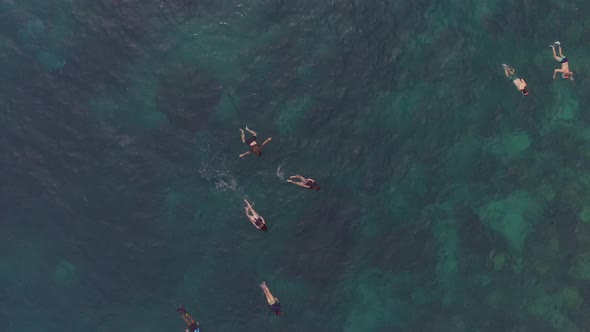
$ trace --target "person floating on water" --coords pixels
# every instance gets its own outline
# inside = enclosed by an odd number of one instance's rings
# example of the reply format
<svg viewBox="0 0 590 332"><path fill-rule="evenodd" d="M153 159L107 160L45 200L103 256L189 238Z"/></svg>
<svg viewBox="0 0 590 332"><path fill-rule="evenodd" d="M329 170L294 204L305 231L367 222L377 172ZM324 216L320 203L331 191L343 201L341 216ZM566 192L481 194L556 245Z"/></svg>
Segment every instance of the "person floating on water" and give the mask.
<svg viewBox="0 0 590 332"><path fill-rule="evenodd" d="M264 219L255 211L250 203L245 199L244 200L245 204L246 202L245 212L251 223L257 228L263 231L267 231L267 227Z"/></svg>
<svg viewBox="0 0 590 332"><path fill-rule="evenodd" d="M290 176L290 178L287 182L303 187L313 190L319 191L321 186L317 185L316 181L310 178L306 178L300 175L292 175L294 176ZM299 181L294 181L290 179L296 179L301 180Z"/></svg>
<svg viewBox="0 0 590 332"><path fill-rule="evenodd" d="M556 69L554 70L553 79L555 79L557 74L558 73L562 73L562 78L567 79L574 80L573 75L575 74L569 70L569 64L568 59L564 56L562 50L560 41L556 41L552 44L548 46L552 48L553 58L561 64L561 69ZM559 50L559 56L557 56L555 48L557 46Z"/></svg>
<svg viewBox="0 0 590 332"><path fill-rule="evenodd" d="M270 310L274 312L276 316L277 315L282 315L282 311L281 311L279 299L274 297L271 293L267 286L264 280L260 286L262 289L266 297Z"/></svg>
<svg viewBox="0 0 590 332"><path fill-rule="evenodd" d="M502 64L503 70L504 68L505 76L512 82L513 82L517 89L525 96L529 94L527 90L527 83L522 79L517 76L516 75L514 68L511 67L505 64Z"/></svg>
<svg viewBox="0 0 590 332"><path fill-rule="evenodd" d="M263 145L259 145L256 140L257 138L257 134L255 131L251 130L246 126L245 130L252 134L252 136L246 140L245 138L245 134L244 130L240 128L241 134L241 139L243 143L249 146L249 151L246 152L242 154L240 154L240 158L248 154L253 153L258 156L261 156L262 152L262 147L272 140L272 137L267 138L262 144Z"/></svg>
<svg viewBox="0 0 590 332"><path fill-rule="evenodd" d="M182 304L177 310L177 312L182 316L180 317L184 320L188 327L185 331L186 332L201 332L200 325L199 323L194 321L194 320L189 314L185 308Z"/></svg>

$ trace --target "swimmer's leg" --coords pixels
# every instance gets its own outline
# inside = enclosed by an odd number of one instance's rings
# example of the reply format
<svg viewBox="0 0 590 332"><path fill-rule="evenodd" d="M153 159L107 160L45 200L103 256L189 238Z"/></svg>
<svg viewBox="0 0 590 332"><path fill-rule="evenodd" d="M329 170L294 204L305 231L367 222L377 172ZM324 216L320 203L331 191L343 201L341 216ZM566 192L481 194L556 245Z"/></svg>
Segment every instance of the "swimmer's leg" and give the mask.
<svg viewBox="0 0 590 332"><path fill-rule="evenodd" d="M550 45L550 47L551 47L554 59L559 62L561 61L561 58L557 56L555 49L555 46L554 45Z"/></svg>
<svg viewBox="0 0 590 332"><path fill-rule="evenodd" d="M560 56L563 58L565 57L563 54L562 49L560 45L558 45L559 51Z"/></svg>
<svg viewBox="0 0 590 332"><path fill-rule="evenodd" d="M188 319L187 325L189 326L193 324L194 323L195 323L194 319L187 313L186 315Z"/></svg>
<svg viewBox="0 0 590 332"><path fill-rule="evenodd" d="M245 142L245 135L244 130L240 128L241 135L241 139L244 144Z"/></svg>
<svg viewBox="0 0 590 332"><path fill-rule="evenodd" d="M181 317L186 324L189 325L190 325L190 321L186 316L189 314L182 314Z"/></svg>
<svg viewBox="0 0 590 332"><path fill-rule="evenodd" d="M262 283L260 286L262 289L268 302L270 306L271 305L275 302L275 299L273 295L272 295L265 282L262 282Z"/></svg>
<svg viewBox="0 0 590 332"><path fill-rule="evenodd" d="M257 136L257 133L254 131L250 129L246 126L246 131L250 132L253 136Z"/></svg>

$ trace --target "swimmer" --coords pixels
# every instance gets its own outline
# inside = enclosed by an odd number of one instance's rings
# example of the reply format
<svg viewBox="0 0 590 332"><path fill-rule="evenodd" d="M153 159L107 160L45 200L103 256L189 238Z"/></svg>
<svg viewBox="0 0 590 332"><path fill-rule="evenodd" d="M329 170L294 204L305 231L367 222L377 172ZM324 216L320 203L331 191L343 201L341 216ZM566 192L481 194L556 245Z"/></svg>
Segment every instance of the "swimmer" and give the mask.
<svg viewBox="0 0 590 332"><path fill-rule="evenodd" d="M263 218L255 211L250 203L245 199L244 200L245 204L246 202L245 212L251 223L257 228L263 231L267 231L267 227Z"/></svg>
<svg viewBox="0 0 590 332"><path fill-rule="evenodd" d="M177 312L182 316L180 317L184 320L188 327L185 331L186 332L201 332L199 323L194 321L194 320L189 314L185 308L182 304L177 310Z"/></svg>
<svg viewBox="0 0 590 332"><path fill-rule="evenodd" d="M240 128L241 134L241 139L244 144L248 145L250 149L246 152L242 154L240 154L240 158L248 154L253 153L258 156L261 156L262 152L262 147L266 144L272 140L272 137L267 138L262 144L263 145L259 145L256 140L257 138L257 134L255 131L251 130L246 126L245 130L252 134L252 136L246 140L244 130Z"/></svg>
<svg viewBox="0 0 590 332"><path fill-rule="evenodd" d="M262 289L266 297L269 307L270 310L275 312L275 315L282 315L282 311L281 311L279 299L274 297L269 290L265 282L263 282L260 286Z"/></svg>
<svg viewBox="0 0 590 332"><path fill-rule="evenodd" d="M527 83L522 79L517 76L516 76L514 68L510 67L505 64L502 64L503 70L504 68L505 76L512 82L513 82L517 89L525 96L529 94L527 90Z"/></svg>
<svg viewBox="0 0 590 332"><path fill-rule="evenodd" d="M573 75L574 73L569 70L569 63L567 58L563 55L561 45L559 41L557 41L552 44L548 46L552 48L553 56L553 58L561 64L561 69L556 69L554 70L553 79L555 79L557 74L558 73L562 73L562 78L567 79L574 80ZM559 55L558 57L555 50L555 46L558 46L559 50Z"/></svg>
<svg viewBox="0 0 590 332"><path fill-rule="evenodd" d="M287 180L287 182L303 187L313 190L319 191L320 187L314 180L310 178L306 178L300 175L294 175L289 177L292 179L297 179L301 181L299 181Z"/></svg>

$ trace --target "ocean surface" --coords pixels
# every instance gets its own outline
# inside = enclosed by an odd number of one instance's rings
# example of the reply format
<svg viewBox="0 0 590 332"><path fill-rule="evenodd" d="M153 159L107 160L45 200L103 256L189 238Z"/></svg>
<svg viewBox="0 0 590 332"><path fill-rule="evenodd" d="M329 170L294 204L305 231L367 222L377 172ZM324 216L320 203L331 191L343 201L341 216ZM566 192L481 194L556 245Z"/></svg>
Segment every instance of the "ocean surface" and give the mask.
<svg viewBox="0 0 590 332"><path fill-rule="evenodd" d="M205 332L286 332L495 331L499 332L590 331L590 80L590 0L373 0L0 0L0 332L147 332L184 331L185 325L174 310L183 303ZM237 157L246 150L238 131L247 125L258 132L259 141L272 137L262 156ZM559 67L547 45L559 39L576 80L552 79L553 70ZM244 216L243 199L248 198L270 226L267 233L256 230ZM530 95L524 98L503 75L501 63L509 64L528 82ZM283 316L276 317L268 308L259 284L264 280L282 304ZM314 178L323 188L317 193L284 182L293 173Z"/></svg>

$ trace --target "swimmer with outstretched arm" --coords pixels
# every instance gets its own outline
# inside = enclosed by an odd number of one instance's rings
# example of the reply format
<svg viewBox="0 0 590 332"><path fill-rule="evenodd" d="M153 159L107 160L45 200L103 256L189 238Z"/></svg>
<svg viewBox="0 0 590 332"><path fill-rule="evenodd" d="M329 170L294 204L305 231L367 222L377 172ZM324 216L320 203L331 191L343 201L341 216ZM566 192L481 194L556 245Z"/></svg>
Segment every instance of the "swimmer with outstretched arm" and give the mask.
<svg viewBox="0 0 590 332"><path fill-rule="evenodd" d="M272 140L272 137L267 138L260 146L256 141L257 137L257 133L255 131L251 130L246 126L245 130L252 134L252 136L246 140L245 138L245 134L244 130L240 128L241 134L241 139L243 143L249 146L249 151L246 152L239 155L240 158L248 154L253 153L258 156L261 156L262 152L262 147Z"/></svg>
<svg viewBox="0 0 590 332"><path fill-rule="evenodd" d="M287 182L306 188L313 190L319 191L321 186L317 185L316 181L310 178L306 178L300 175L292 175L294 176L290 176L290 178ZM290 179L296 179L300 181L294 181Z"/></svg>
<svg viewBox="0 0 590 332"><path fill-rule="evenodd" d="M529 94L527 90L527 84L525 80L521 78L518 77L515 72L514 68L511 67L505 64L502 64L503 70L504 68L505 75L516 87L518 91L519 91L525 96Z"/></svg>
<svg viewBox="0 0 590 332"><path fill-rule="evenodd" d="M199 323L194 321L194 320L187 311L184 306L185 305L181 305L177 310L177 311L181 316L181 317L185 322L186 323L188 328L184 330L186 331L184 332L201 332L200 325Z"/></svg>
<svg viewBox="0 0 590 332"><path fill-rule="evenodd" d="M248 199L244 199L245 204L246 202L245 212L248 218L253 225L257 228L263 231L267 231L267 227L264 219L254 210L252 206L247 200Z"/></svg>
<svg viewBox="0 0 590 332"><path fill-rule="evenodd" d="M575 74L569 70L569 63L568 58L564 56L562 50L560 41L556 41L552 44L548 46L552 48L553 58L561 64L561 69L554 69L553 79L557 78L556 77L557 73L562 73L562 78L567 79L574 80L573 75ZM557 45L559 52L559 56L557 56L555 48Z"/></svg>
<svg viewBox="0 0 590 332"><path fill-rule="evenodd" d="M269 309L275 313L275 315L282 315L282 311L281 311L279 299L273 296L267 286L264 280L260 286L262 289L266 297L269 307Z"/></svg>

